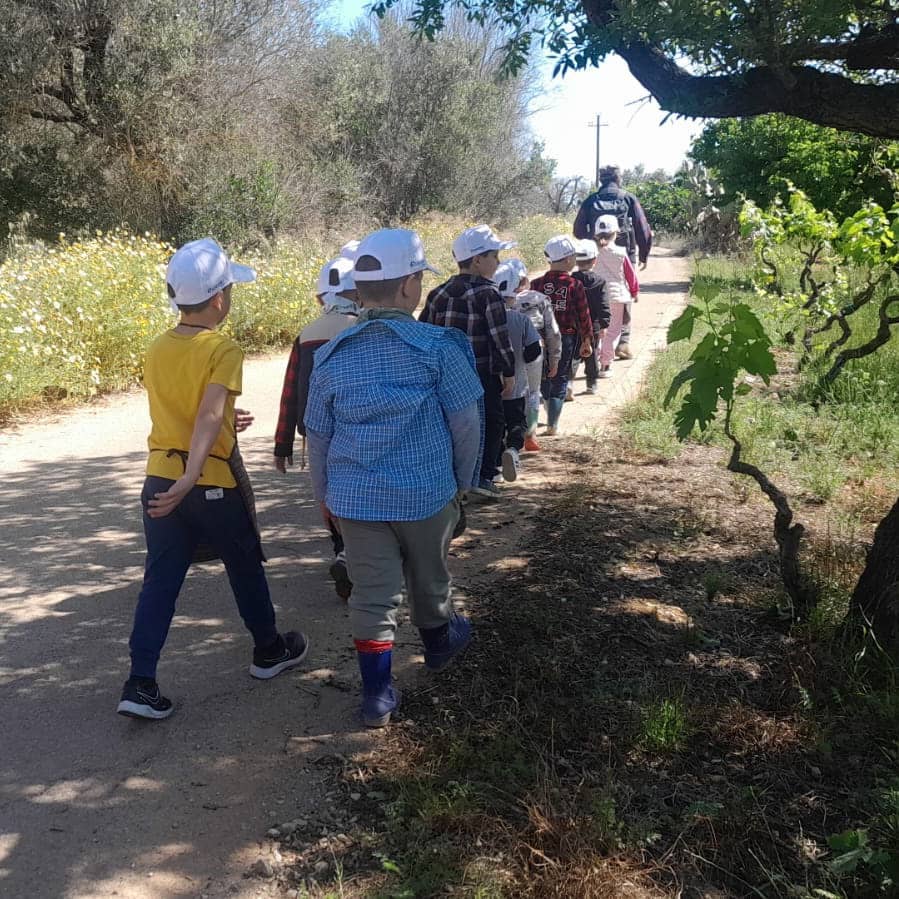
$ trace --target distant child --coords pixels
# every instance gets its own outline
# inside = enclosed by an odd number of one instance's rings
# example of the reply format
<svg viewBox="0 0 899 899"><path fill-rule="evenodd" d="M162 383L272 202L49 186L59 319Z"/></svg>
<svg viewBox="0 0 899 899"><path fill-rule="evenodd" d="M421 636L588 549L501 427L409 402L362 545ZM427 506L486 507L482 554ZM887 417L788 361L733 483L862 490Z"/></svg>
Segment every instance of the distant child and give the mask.
<svg viewBox="0 0 899 899"><path fill-rule="evenodd" d="M565 399L571 371L571 364L576 354L586 358L592 351L592 322L584 288L569 272L575 267L577 249L573 239L565 235L558 235L547 242L544 252L550 263L550 268L545 274L531 281L531 288L546 295L552 304L555 318L562 336L562 353L555 376L547 376L542 385L542 394L547 404L547 415L548 423L545 436L555 436L558 432L558 425Z"/></svg>
<svg viewBox="0 0 899 899"><path fill-rule="evenodd" d="M584 239L577 242L577 270L572 273L573 277L582 282L585 290L593 324L593 352L585 359L586 377L586 394L596 395L599 370L597 359L602 336L609 325L611 316L610 307L603 280L593 270L597 254L597 247L594 240ZM572 381L575 380L579 366L579 360L575 358L572 368Z"/></svg>
<svg viewBox="0 0 899 899"><path fill-rule="evenodd" d="M541 399L541 384L544 379L555 377L561 354L561 335L549 300L545 294L530 289L527 268L521 260L513 259L508 262L519 270L520 281L513 308L527 316L541 337L543 348L541 358L528 364L527 430L523 449L528 452L536 452L541 449L535 437L538 422Z"/></svg>
<svg viewBox="0 0 899 899"><path fill-rule="evenodd" d="M625 312L630 303L638 300L639 285L636 273L625 248L616 245L618 221L615 215L602 215L597 221L595 228L595 240L598 250L594 270L597 275L604 280L606 294L611 308L610 323L601 341L599 379L612 377L611 365L615 354L615 346L621 334Z"/></svg>
<svg viewBox="0 0 899 899"><path fill-rule="evenodd" d="M500 493L493 480L499 473L497 459L501 451L504 429L502 394L514 376L514 360L506 323L506 307L492 280L499 263L498 252L517 246L514 242L501 240L486 224L467 229L454 241L452 251L460 272L430 292L418 320L434 325L457 328L466 334L470 342L484 393L485 421L485 444L478 484L473 488L473 492L489 499L497 499Z"/></svg>
<svg viewBox="0 0 899 899"><path fill-rule="evenodd" d="M233 284L255 281L254 270L231 262L216 241L208 238L186 244L173 255L166 270L167 290L173 306L182 313L179 324L156 339L147 352L144 375L152 422L145 482L141 498L148 556L130 640L131 670L117 709L121 715L159 720L172 714L172 702L162 695L156 680L157 662L166 639L181 587L199 541L208 542L223 560L243 622L253 637L255 646L249 672L255 678L268 679L301 663L308 650L308 639L298 631L279 634L263 566L263 556L255 526L235 476L236 432L248 424L246 412L238 422L235 398L241 393L243 353L235 342L215 330L230 311Z"/></svg>
<svg viewBox="0 0 899 899"><path fill-rule="evenodd" d="M507 325L515 359L514 380L512 385L503 392L503 402L505 425L504 447L500 459L502 473L505 481L511 482L517 479L521 451L524 447L527 428L526 404L529 390L528 375L528 365L540 365L542 353L540 336L527 316L513 308L520 281L519 267L505 262L497 270L493 279L507 306Z"/></svg>
<svg viewBox="0 0 899 899"><path fill-rule="evenodd" d="M375 231L360 244L353 274L361 308L358 322L316 352L305 418L313 487L326 523L334 522L344 537L353 591L349 601L350 617L362 682L362 721L368 727L386 726L400 701L390 682L397 611L405 588L413 621L422 638L426 668L436 671L442 669L471 642L471 622L454 612L447 561L449 544L461 513L460 497L477 482L482 430L481 403L483 392L467 337L454 327L441 328L415 321L411 314L421 299L423 271L431 271L416 232L398 229Z"/></svg>
<svg viewBox="0 0 899 899"><path fill-rule="evenodd" d="M275 468L282 473L293 463L294 435L297 431L305 441L306 432L303 420L308 398L309 380L312 370L315 351L341 332L356 323L358 311L355 301L356 294L352 271L354 262L344 254L331 260L322 268L317 282L316 298L322 309L320 316L304 328L294 343L289 357L282 390L273 457ZM329 570L337 595L344 600L349 598L353 586L347 571L343 540L339 532L332 526L330 530L334 553L334 560ZM341 254L355 250L358 240L342 247Z"/></svg>

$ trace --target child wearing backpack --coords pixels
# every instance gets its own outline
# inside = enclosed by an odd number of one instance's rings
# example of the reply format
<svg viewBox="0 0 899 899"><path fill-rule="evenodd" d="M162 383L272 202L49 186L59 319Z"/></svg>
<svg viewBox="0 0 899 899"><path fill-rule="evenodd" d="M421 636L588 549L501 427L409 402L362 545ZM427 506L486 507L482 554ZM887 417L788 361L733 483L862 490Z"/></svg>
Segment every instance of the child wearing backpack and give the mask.
<svg viewBox="0 0 899 899"><path fill-rule="evenodd" d="M618 231L618 222L614 215L606 215L599 218L596 225L597 258L594 267L595 273L604 280L611 313L609 325L601 341L599 379L612 377L611 365L615 354L615 346L621 334L625 311L631 303L638 300L639 285L635 271L625 248L616 245L615 241Z"/></svg>
<svg viewBox="0 0 899 899"><path fill-rule="evenodd" d="M507 306L507 325L514 356L514 383L503 392L503 404L505 419L505 431L504 446L500 461L504 481L511 482L517 479L519 464L519 455L524 448L528 426L527 417L527 401L529 390L529 367L542 366L542 353L540 337L529 317L513 308L520 281L520 268L508 262L500 265L493 279Z"/></svg>

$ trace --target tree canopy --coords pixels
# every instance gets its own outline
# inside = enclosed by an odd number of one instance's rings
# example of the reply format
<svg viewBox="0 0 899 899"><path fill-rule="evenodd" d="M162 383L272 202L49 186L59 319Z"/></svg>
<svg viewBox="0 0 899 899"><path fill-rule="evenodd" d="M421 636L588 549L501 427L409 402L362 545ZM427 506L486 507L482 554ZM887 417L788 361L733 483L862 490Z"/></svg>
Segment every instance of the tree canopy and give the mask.
<svg viewBox="0 0 899 899"><path fill-rule="evenodd" d="M734 200L739 193L765 208L790 183L801 189L818 208L830 210L840 220L852 214L869 198L889 209L894 203L895 170L899 168L899 144L854 133L816 126L798 119L777 115L766 115L753 118L720 120L708 123L690 149L690 158L716 173L725 189L724 202Z"/></svg>
<svg viewBox="0 0 899 899"><path fill-rule="evenodd" d="M557 61L556 72L593 66L611 52L624 58L633 74L667 111L686 116L720 118L780 112L826 126L878 136L899 137L899 8L890 0L712 0L698 3L693 0L513 0L414 0L412 20L418 30L430 37L443 28L448 9L459 7L481 24L498 24L512 35L505 48L507 65L513 72L526 63L535 37ZM381 15L399 0L378 0L373 7Z"/></svg>

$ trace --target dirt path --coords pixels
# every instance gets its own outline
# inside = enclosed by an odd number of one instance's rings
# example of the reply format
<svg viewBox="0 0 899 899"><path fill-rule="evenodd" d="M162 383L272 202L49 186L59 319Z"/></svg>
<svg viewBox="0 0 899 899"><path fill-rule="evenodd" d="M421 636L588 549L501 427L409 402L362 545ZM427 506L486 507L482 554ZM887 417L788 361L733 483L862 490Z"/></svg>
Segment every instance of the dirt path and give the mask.
<svg viewBox="0 0 899 899"><path fill-rule="evenodd" d="M268 573L280 623L306 629L312 646L307 667L267 683L255 682L245 673L251 651L219 565L201 565L188 577L160 667L160 680L178 708L171 720L152 726L113 714L127 666L127 640L143 562L138 500L148 423L143 393L134 392L0 435L0 754L0 896L45 899L121 896L131 899L281 895L274 883L244 876L260 858L277 865L280 859L265 835L268 827L296 819L339 822L343 813L329 792L329 765L338 757L377 747L378 736L359 731L354 720L357 677L344 608L334 598L327 576L328 546L303 471L280 476L268 466L284 363L281 354L247 363L244 403L258 418L241 443L255 486L269 557ZM615 378L601 383L601 393L566 405L562 432L601 429L609 411L637 392L642 374L683 301L690 263L659 252L641 278L644 288L635 311L634 361L615 364ZM515 563L511 552L561 472L551 467L552 440L544 441L546 452L529 459L523 476L500 505L472 510L469 533L454 549L461 600L474 595L478 580ZM398 677L414 683L421 675L414 633L403 629Z"/></svg>

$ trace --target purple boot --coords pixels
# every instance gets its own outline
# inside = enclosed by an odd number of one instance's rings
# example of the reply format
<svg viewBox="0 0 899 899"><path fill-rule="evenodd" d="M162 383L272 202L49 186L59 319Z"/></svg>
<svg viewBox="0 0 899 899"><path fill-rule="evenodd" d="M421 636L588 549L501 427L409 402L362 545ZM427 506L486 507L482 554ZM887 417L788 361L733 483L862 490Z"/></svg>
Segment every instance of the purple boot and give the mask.
<svg viewBox="0 0 899 899"><path fill-rule="evenodd" d="M391 685L392 642L361 640L355 641L362 682L363 699L361 712L363 723L366 727L377 728L386 726L391 718L391 714L398 709L400 702L400 694Z"/></svg>

